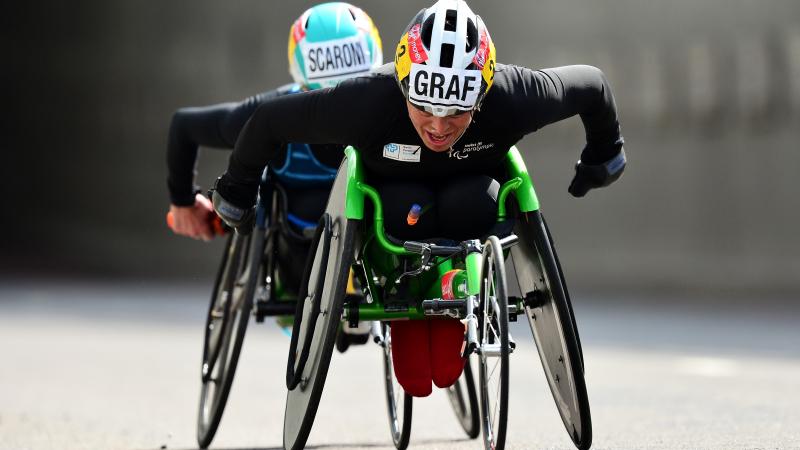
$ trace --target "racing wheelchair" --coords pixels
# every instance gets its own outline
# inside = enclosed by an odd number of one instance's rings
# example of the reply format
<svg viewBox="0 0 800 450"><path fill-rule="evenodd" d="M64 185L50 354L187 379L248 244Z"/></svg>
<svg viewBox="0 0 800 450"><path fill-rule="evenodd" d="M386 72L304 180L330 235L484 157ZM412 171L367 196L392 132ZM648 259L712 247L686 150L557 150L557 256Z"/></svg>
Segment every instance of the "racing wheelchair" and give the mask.
<svg viewBox="0 0 800 450"><path fill-rule="evenodd" d="M453 245L395 240L384 231L381 197L369 183L357 150L349 146L332 188L325 211L317 227L299 293L287 366L287 394L284 419L284 448L303 449L312 427L327 375L337 330L343 326L354 326L360 321L380 321L382 331L376 334L386 341L386 324L394 320L424 320L433 316L460 318L466 325L463 357L478 358L480 399L479 420L486 449L502 449L505 445L509 395L509 362L515 346L507 325L524 313L530 326L554 401L569 435L579 450L591 447L591 420L585 383L582 350L564 278L529 175L518 150L512 146L507 155L507 177L498 194L498 223L514 219L513 232L501 237L491 236L486 241L470 240ZM399 415L398 410L411 404L391 393L390 352L385 351L390 418L395 446L403 449L409 441L400 420L410 420L409 408ZM506 256L513 261L521 297L509 297L505 267ZM453 300L443 300L441 279L446 276L460 277ZM404 277L409 286L406 301L390 300L386 294ZM363 295L358 298L345 294L351 269L362 286ZM365 221L365 199L371 200L374 218ZM510 209L505 204L512 193L516 201Z"/></svg>
<svg viewBox="0 0 800 450"><path fill-rule="evenodd" d="M219 426L233 381L239 357L251 314L259 324L268 316L277 316L289 323L296 310L297 293L292 290L300 285L306 259L297 256L306 252L312 241L316 223L306 221L291 213L289 205L316 200L313 196L296 196L300 193L314 189L327 192L336 177L336 170L315 163L308 147L302 144L289 144L287 161L282 168L265 170L260 183L254 231L249 234L229 233L214 285L206 317L201 369L201 391L197 422L197 443L202 448L207 448L211 443ZM451 388L454 408L468 435L473 438L478 435L477 418L472 424L473 411L477 411L474 383L469 373L465 373L458 385ZM407 441L410 430L411 397L406 395L407 409L400 416L397 438ZM379 334L373 333L377 343L388 349L388 341ZM348 338L343 332L338 335L339 343ZM390 359L387 373L393 373ZM294 187L293 194L287 192ZM357 334L354 343L359 341Z"/></svg>

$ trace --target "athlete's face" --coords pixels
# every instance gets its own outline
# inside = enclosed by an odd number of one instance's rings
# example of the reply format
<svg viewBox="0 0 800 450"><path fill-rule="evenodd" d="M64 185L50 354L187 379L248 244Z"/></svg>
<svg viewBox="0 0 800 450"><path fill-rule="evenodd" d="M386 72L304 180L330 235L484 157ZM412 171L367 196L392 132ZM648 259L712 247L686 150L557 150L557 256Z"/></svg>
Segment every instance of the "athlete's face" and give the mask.
<svg viewBox="0 0 800 450"><path fill-rule="evenodd" d="M423 141L426 147L436 152L443 152L449 150L463 134L471 122L472 112L465 112L460 114L443 117L438 117L417 108L407 101L407 106L409 117L415 129Z"/></svg>

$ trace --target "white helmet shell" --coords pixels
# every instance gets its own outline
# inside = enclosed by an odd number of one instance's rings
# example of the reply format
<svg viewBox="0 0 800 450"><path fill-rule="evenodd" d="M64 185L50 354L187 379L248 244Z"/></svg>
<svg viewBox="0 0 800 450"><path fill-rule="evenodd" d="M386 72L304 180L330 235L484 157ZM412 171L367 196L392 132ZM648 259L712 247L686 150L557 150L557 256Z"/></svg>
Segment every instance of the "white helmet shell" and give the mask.
<svg viewBox="0 0 800 450"><path fill-rule="evenodd" d="M432 6L421 11L410 23L397 48L395 59L395 71L398 82L407 100L417 107L438 116L446 116L478 108L493 80L495 61L495 49L488 32L480 17L475 14L463 0L441 0Z"/></svg>

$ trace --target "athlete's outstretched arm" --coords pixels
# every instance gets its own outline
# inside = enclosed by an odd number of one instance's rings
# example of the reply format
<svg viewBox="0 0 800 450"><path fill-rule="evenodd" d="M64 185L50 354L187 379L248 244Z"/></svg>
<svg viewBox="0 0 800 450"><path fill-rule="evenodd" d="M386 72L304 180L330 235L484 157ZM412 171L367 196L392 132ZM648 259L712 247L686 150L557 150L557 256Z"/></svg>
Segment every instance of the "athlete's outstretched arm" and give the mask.
<svg viewBox="0 0 800 450"><path fill-rule="evenodd" d="M283 87L276 90L265 92L248 98L238 103L226 103L202 107L194 107L182 108L174 113L170 126L167 148L168 184L171 203L178 206L189 206L195 203L195 193L197 189L194 183L199 146L213 148L232 149L241 130L250 116L262 102L280 94L287 87Z"/></svg>
<svg viewBox="0 0 800 450"><path fill-rule="evenodd" d="M369 78L355 78L340 83L337 87L317 90L271 99L263 103L251 117L240 134L230 158L228 169L218 183L218 189L225 199L240 207L248 207L255 202L257 186L265 166L279 157L284 144L290 142L301 142L311 144L324 144L359 145L369 133L369 101L364 99L364 84L369 82Z"/></svg>
<svg viewBox="0 0 800 450"><path fill-rule="evenodd" d="M585 128L587 144L581 156L582 161L591 164L602 163L614 157L619 151L623 143L613 94L606 78L600 69L585 65L575 65L534 71L529 69L511 66L505 66L504 70L513 71L507 78L510 82L518 83L513 92L524 92L525 95L517 97L513 101L519 126L528 133L547 125L579 114Z"/></svg>

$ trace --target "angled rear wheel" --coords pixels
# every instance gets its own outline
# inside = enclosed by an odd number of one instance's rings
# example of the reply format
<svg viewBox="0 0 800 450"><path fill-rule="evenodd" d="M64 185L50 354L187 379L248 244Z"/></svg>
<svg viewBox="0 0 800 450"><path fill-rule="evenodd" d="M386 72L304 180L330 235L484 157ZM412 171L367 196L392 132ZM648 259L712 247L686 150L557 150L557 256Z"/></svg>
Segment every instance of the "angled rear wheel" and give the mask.
<svg viewBox="0 0 800 450"><path fill-rule="evenodd" d="M308 346L308 353L301 371L296 365L293 379L299 380L294 388L288 391L285 408L283 442L286 449L303 449L313 425L324 386L342 314L349 273L353 260L360 221L347 219L345 213L345 206L347 187L347 160L341 166L331 191L325 213L330 217L330 245L327 257L317 256L317 252L323 251L325 247L318 244L314 250L315 254L311 259L313 267L305 271L310 275L324 273L323 287L315 286L316 292L320 292L318 313L312 314L303 310L301 331L311 336ZM298 334L298 343L307 340L300 330ZM300 284L308 287L309 279Z"/></svg>
<svg viewBox="0 0 800 450"><path fill-rule="evenodd" d="M213 439L221 419L233 381L252 306L260 263L263 253L264 235L256 230L252 234L244 236L233 232L229 238L216 281L206 320L201 377L202 383L198 416L197 441L200 448L207 448Z"/></svg>
<svg viewBox="0 0 800 450"><path fill-rule="evenodd" d="M286 383L289 390L293 390L301 381L302 375L308 358L317 321L313 319L320 315L320 304L326 275L325 264L329 258L332 233L330 216L326 213L320 219L310 248L313 253L309 254L300 288L293 324L287 367Z"/></svg>
<svg viewBox="0 0 800 450"><path fill-rule="evenodd" d="M542 217L538 211L523 214L514 232L520 237L520 243L510 249L520 289L526 304L526 315L534 337L546 377L558 410L566 429L577 449L589 449L592 441L592 428L588 397L585 384L583 360L574 317L564 281L550 236Z"/></svg>

